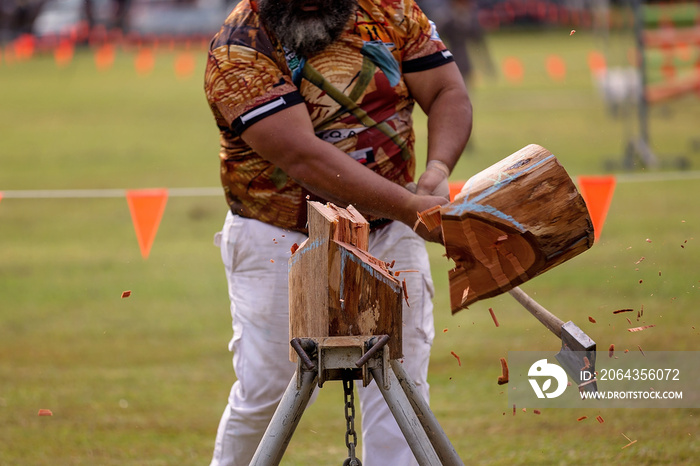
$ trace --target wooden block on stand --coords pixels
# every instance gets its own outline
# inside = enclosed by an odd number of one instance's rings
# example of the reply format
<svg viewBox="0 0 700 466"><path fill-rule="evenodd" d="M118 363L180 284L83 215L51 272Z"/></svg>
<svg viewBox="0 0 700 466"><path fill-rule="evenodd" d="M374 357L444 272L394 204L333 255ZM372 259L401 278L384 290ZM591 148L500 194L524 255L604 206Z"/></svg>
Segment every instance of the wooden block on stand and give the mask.
<svg viewBox="0 0 700 466"><path fill-rule="evenodd" d="M369 255L369 224L360 213L351 206L346 209L313 201L308 203L308 217L309 237L291 256L289 266L290 338L319 338L335 336L389 335L390 358L402 358L402 285L393 275L386 263ZM297 354L290 349L290 360L296 361Z"/></svg>

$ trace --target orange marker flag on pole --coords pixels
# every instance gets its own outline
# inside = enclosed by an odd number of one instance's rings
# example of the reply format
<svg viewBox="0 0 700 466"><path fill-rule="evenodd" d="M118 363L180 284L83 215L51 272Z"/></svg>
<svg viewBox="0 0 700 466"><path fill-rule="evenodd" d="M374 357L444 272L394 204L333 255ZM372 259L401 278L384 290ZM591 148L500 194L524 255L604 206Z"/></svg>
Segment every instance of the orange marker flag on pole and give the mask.
<svg viewBox="0 0 700 466"><path fill-rule="evenodd" d="M582 196L585 202L593 224L595 241L599 239L612 199L616 183L616 178L611 174L606 176L578 176L579 187Z"/></svg>
<svg viewBox="0 0 700 466"><path fill-rule="evenodd" d="M168 190L164 188L158 189L128 190L126 196L140 249L143 258L147 259L158 229L166 204L168 196Z"/></svg>

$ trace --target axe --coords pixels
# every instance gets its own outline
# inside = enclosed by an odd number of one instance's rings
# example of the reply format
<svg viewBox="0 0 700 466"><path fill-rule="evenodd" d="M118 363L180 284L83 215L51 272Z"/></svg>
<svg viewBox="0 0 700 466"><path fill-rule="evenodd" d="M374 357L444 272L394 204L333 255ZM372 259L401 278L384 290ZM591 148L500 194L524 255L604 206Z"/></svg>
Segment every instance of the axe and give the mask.
<svg viewBox="0 0 700 466"><path fill-rule="evenodd" d="M562 341L562 346L560 352L555 357L565 370L570 378L577 383L579 389L591 392L597 392L597 385L595 377L590 380L582 380L581 373L584 369L595 375L596 343L577 326L571 321L565 323L542 306L517 286L508 291L512 296L536 318Z"/></svg>

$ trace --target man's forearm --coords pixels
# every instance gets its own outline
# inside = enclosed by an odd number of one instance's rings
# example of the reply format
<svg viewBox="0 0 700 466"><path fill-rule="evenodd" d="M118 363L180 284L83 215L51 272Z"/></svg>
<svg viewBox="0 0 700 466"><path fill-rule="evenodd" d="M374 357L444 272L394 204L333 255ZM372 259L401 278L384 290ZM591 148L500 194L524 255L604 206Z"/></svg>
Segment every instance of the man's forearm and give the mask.
<svg viewBox="0 0 700 466"><path fill-rule="evenodd" d="M451 172L459 159L469 139L472 129L472 107L468 95L458 88L447 88L438 95L431 106L428 113L428 149L427 158L429 164L433 159L445 164Z"/></svg>

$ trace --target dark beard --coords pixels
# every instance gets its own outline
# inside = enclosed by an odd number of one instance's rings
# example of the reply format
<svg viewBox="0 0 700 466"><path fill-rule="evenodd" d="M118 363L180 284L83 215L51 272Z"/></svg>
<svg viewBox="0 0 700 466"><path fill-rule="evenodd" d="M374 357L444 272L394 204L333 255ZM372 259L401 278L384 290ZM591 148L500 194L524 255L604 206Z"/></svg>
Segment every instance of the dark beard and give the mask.
<svg viewBox="0 0 700 466"><path fill-rule="evenodd" d="M356 0L318 0L319 10L312 12L304 12L300 7L304 0L258 0L259 12L261 20L277 38L284 47L303 57L309 57L321 51L338 39L357 6Z"/></svg>

